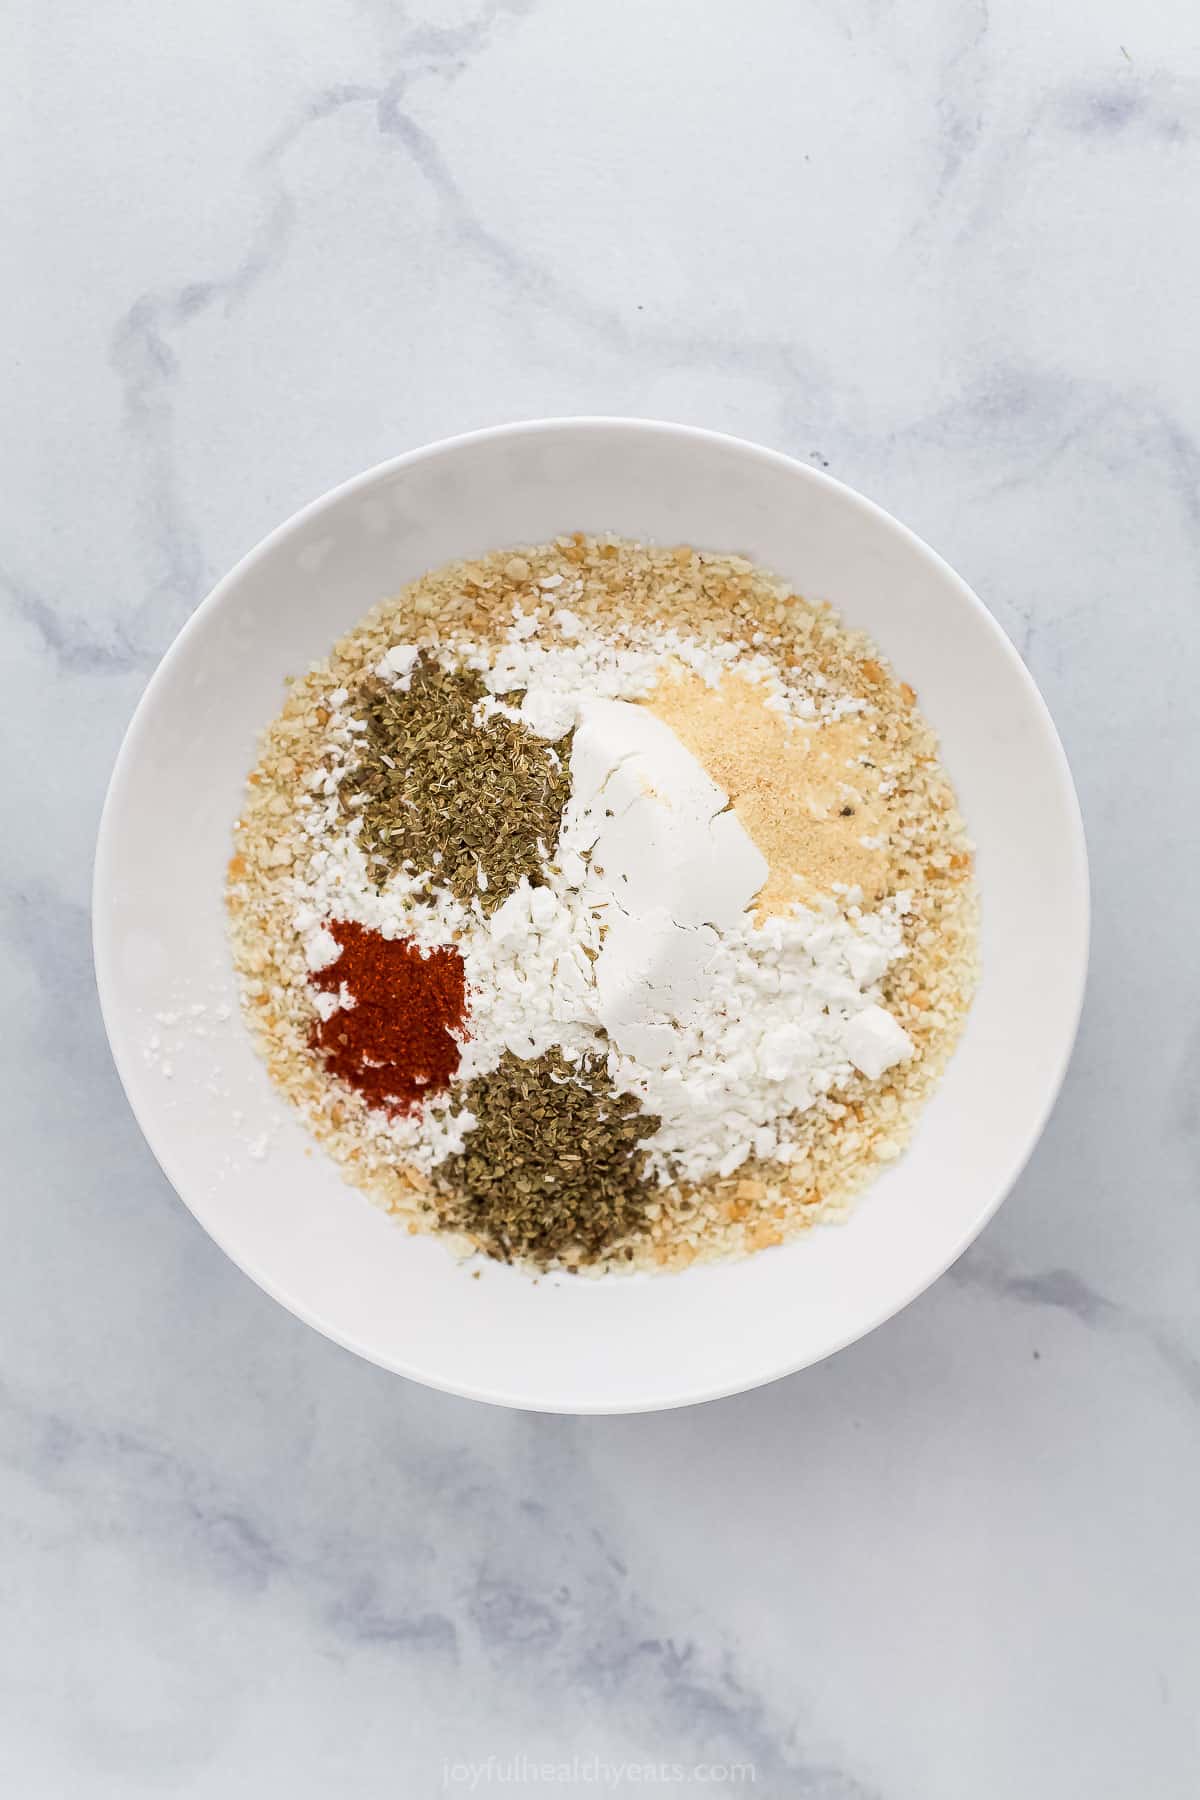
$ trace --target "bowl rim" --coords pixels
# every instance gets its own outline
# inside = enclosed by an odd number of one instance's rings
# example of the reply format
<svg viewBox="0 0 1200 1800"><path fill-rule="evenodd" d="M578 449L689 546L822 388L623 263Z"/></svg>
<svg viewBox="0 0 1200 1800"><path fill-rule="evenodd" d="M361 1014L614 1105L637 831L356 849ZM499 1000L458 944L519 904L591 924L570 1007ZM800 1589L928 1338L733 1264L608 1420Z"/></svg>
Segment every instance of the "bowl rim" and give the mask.
<svg viewBox="0 0 1200 1800"><path fill-rule="evenodd" d="M163 1174L197 1223L239 1270L285 1309L330 1340L376 1366L460 1397L520 1410L556 1412L576 1416L668 1410L748 1392L814 1365L874 1332L928 1290L960 1258L990 1222L1023 1173L1055 1107L1075 1048L1087 984L1091 936L1090 880L1084 821L1070 765L1052 716L1034 678L1000 624L967 582L913 530L866 496L835 477L788 454L731 434L684 423L622 415L584 414L518 419L437 439L378 462L305 503L253 545L209 590L175 635L147 680L125 729L107 785L96 836L90 897L93 963L101 1013L112 1059L134 1119ZM489 441L547 434L565 429L599 433L631 433L718 445L837 493L843 503L896 536L949 585L989 634L994 650L1009 663L1033 703L1068 824L1073 906L1078 918L1070 1008L1060 1023L1061 1046L1040 1110L1018 1144L995 1194L944 1256L906 1290L814 1354L803 1354L748 1377L633 1403L578 1402L569 1409L475 1383L447 1380L410 1361L383 1355L283 1292L268 1273L246 1261L194 1207L172 1172L170 1147L144 1118L117 1047L115 1025L117 980L105 933L113 822L127 774L138 758L155 688L187 651L191 637L245 576L295 530L409 465Z"/></svg>

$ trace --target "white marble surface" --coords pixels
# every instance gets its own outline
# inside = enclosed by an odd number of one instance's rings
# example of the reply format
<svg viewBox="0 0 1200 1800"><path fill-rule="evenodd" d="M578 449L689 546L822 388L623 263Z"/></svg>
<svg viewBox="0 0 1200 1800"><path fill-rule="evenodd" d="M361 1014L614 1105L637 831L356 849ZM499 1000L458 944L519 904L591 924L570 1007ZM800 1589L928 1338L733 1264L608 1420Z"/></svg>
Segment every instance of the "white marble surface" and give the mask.
<svg viewBox="0 0 1200 1800"><path fill-rule="evenodd" d="M1198 625L1200 25L1193 1L1039 0L547 0L463 6L431 0L12 0L0 13L0 165L10 202L3 326L3 916L5 1248L0 1264L0 1785L15 1796L435 1796L446 1760L502 1759L474 1791L500 1789L505 1758L755 1764L755 1793L836 1800L1191 1799L1200 1783L1197 1707L1200 1368L1195 833ZM1022 647L1064 731L1089 823L1097 911L1093 976L1079 1050L1058 1113L1019 1188L964 1263L902 1317L829 1364L753 1395L675 1415L580 1422L506 1414L426 1392L357 1362L287 1316L225 1261L166 1188L123 1103L96 1014L86 929L90 850L109 763L147 672L214 577L297 504L380 457L472 424L578 410L673 416L753 436L829 468L910 522L972 581ZM507 1782L505 1792L599 1792L584 1762L574 1783ZM742 1792L695 1771L670 1792Z"/></svg>

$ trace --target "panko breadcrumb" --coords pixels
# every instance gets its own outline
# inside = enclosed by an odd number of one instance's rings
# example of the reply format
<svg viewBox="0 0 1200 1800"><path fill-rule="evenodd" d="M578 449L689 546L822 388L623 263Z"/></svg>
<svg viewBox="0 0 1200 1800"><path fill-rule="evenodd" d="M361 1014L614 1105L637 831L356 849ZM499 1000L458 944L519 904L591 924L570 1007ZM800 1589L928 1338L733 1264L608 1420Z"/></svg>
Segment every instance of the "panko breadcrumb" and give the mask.
<svg viewBox="0 0 1200 1800"><path fill-rule="evenodd" d="M383 1120L351 1088L332 1082L309 1044L315 1009L303 949L292 922L287 879L300 848L295 798L323 763L331 693L355 686L397 641L444 648L464 639L500 643L518 607L552 638L561 585L572 584L571 612L582 624L619 641L623 631L658 626L714 642L738 641L771 659L785 679L797 672L831 692L867 702L861 717L874 761L884 774L888 881L912 897L903 928L907 954L892 964L882 982L882 1003L910 1035L915 1052L874 1083L857 1074L799 1118L799 1156L788 1165L745 1163L729 1178L659 1189L647 1203L648 1230L610 1246L604 1260L580 1270L673 1269L779 1245L815 1224L843 1217L854 1194L901 1152L957 1041L977 982L977 897L971 844L914 690L895 676L869 638L844 626L827 605L808 601L742 557L678 547L657 547L577 533L544 545L505 550L438 568L383 602L304 675L290 682L284 708L264 732L236 830L225 895L244 1015L273 1081L298 1109L348 1179L413 1233L442 1228L429 1180L401 1161ZM461 1234L450 1241L463 1254L479 1247Z"/></svg>

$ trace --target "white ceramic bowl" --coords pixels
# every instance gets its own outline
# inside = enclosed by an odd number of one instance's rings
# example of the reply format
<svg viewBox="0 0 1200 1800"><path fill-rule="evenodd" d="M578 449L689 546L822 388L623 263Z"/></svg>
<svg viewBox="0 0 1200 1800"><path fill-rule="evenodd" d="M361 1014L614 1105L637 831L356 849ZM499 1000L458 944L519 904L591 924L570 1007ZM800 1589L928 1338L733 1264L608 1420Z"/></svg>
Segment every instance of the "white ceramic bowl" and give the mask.
<svg viewBox="0 0 1200 1800"><path fill-rule="evenodd" d="M375 1363L439 1387L507 1405L574 1412L627 1411L681 1405L750 1387L804 1367L868 1332L924 1290L973 1240L1014 1181L1041 1131L1066 1067L1082 999L1088 936L1086 857L1079 810L1063 752L1042 700L1008 640L961 580L908 530L836 481L760 447L693 429L638 421L583 419L515 425L436 444L375 468L305 508L242 561L195 612L144 693L117 760L101 826L95 870L94 933L99 992L114 1056L136 1117L166 1174L203 1226L245 1272L301 1318ZM983 980L963 1042L908 1154L876 1182L848 1222L747 1260L660 1278L541 1279L489 1265L477 1281L433 1239L409 1237L342 1181L274 1091L236 1016L216 1017L232 993L222 899L231 828L259 732L281 705L283 678L318 657L376 601L443 561L582 528L745 553L874 635L937 728L978 852L983 901Z"/></svg>

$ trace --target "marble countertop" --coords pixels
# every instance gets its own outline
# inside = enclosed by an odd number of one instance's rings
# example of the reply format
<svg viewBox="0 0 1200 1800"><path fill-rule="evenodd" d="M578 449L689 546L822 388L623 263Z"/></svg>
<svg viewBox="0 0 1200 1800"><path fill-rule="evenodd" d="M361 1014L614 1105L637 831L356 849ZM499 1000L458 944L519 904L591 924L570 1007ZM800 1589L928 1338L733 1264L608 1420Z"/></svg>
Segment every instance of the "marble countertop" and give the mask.
<svg viewBox="0 0 1200 1800"><path fill-rule="evenodd" d="M1200 415L1195 199L1200 172L1200 32L1191 0L1047 7L1039 0L691 0L178 0L13 2L0 19L3 163L10 197L0 567L6 782L2 901L5 1249L0 1265L0 1784L21 1798L202 1797L609 1791L668 1790L858 1800L1192 1799L1198 1788L1200 958L1195 953ZM108 767L147 673L214 578L295 506L380 457L460 429L517 416L612 411L691 420L761 440L830 470L908 521L971 581L1021 647L1063 730L1089 826L1096 910L1093 972L1080 1043L1059 1109L1015 1193L963 1263L897 1320L823 1366L754 1394L672 1415L581 1421L509 1414L430 1393L358 1362L287 1315L229 1264L170 1193L124 1105L97 1014L87 933L90 854Z"/></svg>

